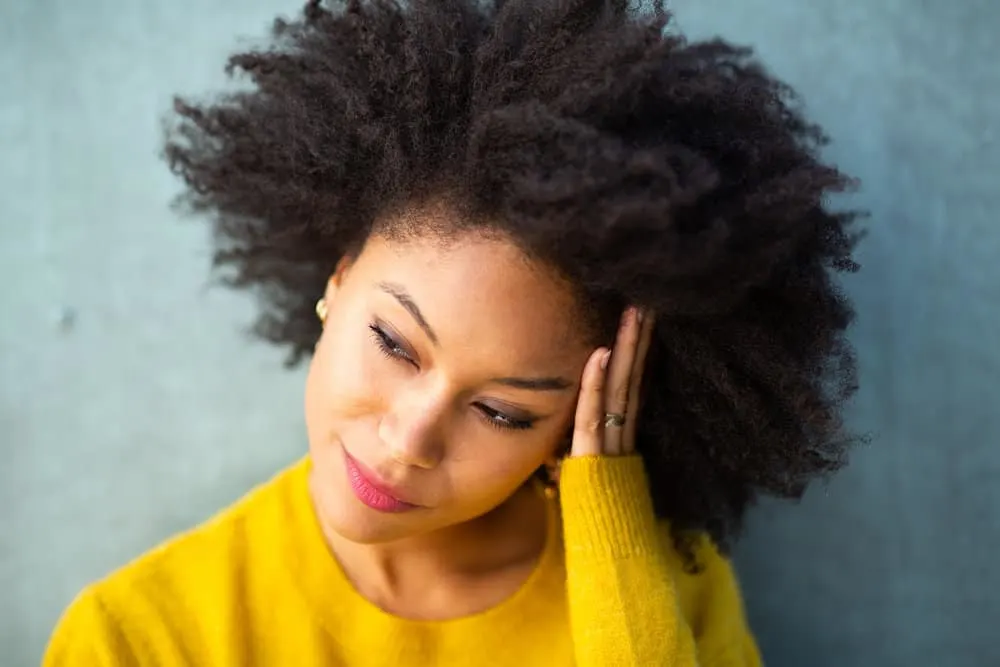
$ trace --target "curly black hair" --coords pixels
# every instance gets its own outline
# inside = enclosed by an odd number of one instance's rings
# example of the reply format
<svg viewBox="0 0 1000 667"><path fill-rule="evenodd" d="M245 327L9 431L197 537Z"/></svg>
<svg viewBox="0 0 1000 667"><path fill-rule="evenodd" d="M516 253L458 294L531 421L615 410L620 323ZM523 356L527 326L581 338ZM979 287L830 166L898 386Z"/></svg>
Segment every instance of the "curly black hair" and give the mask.
<svg viewBox="0 0 1000 667"><path fill-rule="evenodd" d="M212 218L216 242L215 263L231 286L255 290L264 308L254 330L267 341L290 346L290 366L310 354L321 329L312 309L338 259L357 250L372 233L446 233L450 230L382 229L391 213L438 197L463 211L453 232L481 229L500 233L571 281L593 321L585 323L596 341L611 341L622 305L632 302L656 310L658 323L648 359L637 438L658 515L669 519L678 546L705 532L725 552L738 535L745 512L760 494L798 498L808 482L841 467L856 437L845 430L841 410L856 388L855 359L845 334L855 314L834 280L839 272L855 272L856 211L830 211L829 195L854 189L855 182L818 156L828 138L804 117L796 93L756 62L751 51L720 40L692 42L677 33L660 1L646 12L622 0L378 0L329 3L313 0L296 20L276 20L270 45L231 56L226 72L249 76L250 88L199 102L176 100L164 151L170 166L186 183L183 208Z"/></svg>

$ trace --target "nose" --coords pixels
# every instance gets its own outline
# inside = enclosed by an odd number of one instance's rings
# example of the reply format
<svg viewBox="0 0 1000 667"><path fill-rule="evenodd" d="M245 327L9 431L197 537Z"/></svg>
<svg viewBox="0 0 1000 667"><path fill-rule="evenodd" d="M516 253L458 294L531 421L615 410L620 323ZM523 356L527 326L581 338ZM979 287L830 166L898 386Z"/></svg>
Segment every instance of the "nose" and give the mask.
<svg viewBox="0 0 1000 667"><path fill-rule="evenodd" d="M378 435L389 451L392 458L402 464L428 469L436 467L444 456L444 445L442 424L447 410L447 402L440 392L434 392L425 386L415 387L398 393L391 407L383 416L379 424Z"/></svg>

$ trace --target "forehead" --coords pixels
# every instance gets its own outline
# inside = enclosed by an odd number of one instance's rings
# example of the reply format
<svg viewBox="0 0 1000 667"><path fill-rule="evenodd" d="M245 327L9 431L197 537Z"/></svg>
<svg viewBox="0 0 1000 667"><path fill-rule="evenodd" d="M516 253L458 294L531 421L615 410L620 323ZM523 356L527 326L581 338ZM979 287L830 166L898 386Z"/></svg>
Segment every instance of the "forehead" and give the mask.
<svg viewBox="0 0 1000 667"><path fill-rule="evenodd" d="M586 337L579 327L578 306L569 285L552 270L530 259L511 242L477 234L467 234L454 238L427 236L397 240L376 236L372 237L358 258L355 267L366 286L377 291L379 283L390 282L400 285L408 292L440 339L442 348L479 356L491 356L521 366L544 363L545 368L575 361L586 346Z"/></svg>

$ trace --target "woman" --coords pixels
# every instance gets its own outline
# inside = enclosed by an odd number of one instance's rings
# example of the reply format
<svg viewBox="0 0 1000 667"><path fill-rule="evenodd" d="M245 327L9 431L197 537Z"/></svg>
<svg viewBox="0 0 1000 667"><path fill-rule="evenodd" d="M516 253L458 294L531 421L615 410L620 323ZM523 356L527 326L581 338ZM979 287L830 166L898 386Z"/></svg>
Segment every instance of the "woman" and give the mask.
<svg viewBox="0 0 1000 667"><path fill-rule="evenodd" d="M295 22L277 21L273 47L233 56L229 68L248 74L254 86L203 105L180 101L165 156L189 187L188 206L214 220L218 265L232 270L227 279L262 296L261 336L291 348L291 363L312 354L305 395L309 455L205 524L179 536L85 590L68 609L49 643L47 665L413 665L748 666L761 664L726 554L746 510L759 493L794 498L812 478L839 467L847 442L839 412L854 387L852 355L843 335L853 313L834 283L835 271L853 270L851 215L826 211L823 198L850 182L815 156L824 136L794 109L792 93L737 49L720 42L689 44L671 32L661 6L648 16L599 0L511 0L486 7L470 0L348 2L333 10L315 0Z"/></svg>

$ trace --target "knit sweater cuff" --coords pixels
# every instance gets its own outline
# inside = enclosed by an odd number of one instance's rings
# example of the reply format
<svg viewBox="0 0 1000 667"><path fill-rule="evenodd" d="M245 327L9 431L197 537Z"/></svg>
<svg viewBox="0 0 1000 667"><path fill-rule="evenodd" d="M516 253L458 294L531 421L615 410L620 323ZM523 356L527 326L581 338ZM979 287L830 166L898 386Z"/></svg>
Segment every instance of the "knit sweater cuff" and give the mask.
<svg viewBox="0 0 1000 667"><path fill-rule="evenodd" d="M560 473L560 491L565 547L566 551L598 559L620 559L638 555L654 555L658 548L657 527L642 460L638 455L625 456L595 456L569 457L563 461Z"/></svg>

